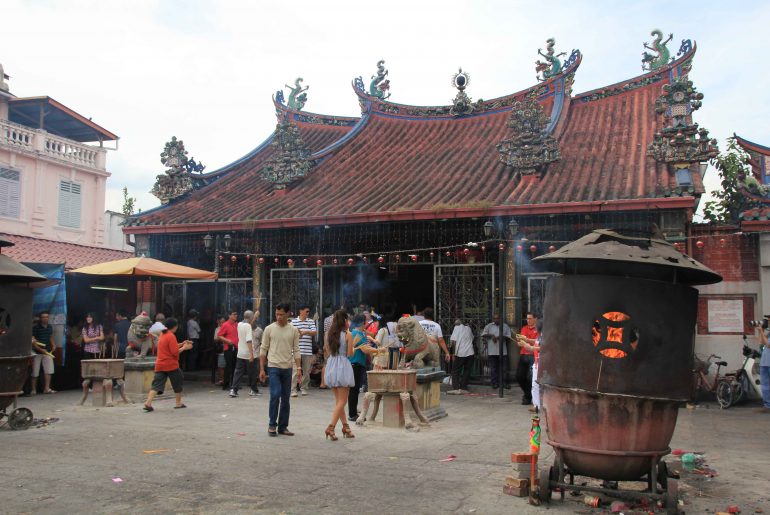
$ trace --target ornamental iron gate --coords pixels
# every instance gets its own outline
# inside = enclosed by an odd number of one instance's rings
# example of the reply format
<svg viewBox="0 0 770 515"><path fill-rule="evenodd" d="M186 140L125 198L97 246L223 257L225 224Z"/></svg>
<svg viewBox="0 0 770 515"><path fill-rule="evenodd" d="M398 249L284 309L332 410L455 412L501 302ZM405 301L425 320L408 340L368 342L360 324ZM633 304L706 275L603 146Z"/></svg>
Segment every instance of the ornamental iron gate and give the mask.
<svg viewBox="0 0 770 515"><path fill-rule="evenodd" d="M311 306L311 313L320 312L320 269L305 269L281 268L270 270L270 311L268 315L268 320L272 320L275 305L282 303L289 303L291 310L297 315L299 305L306 303Z"/></svg>
<svg viewBox="0 0 770 515"><path fill-rule="evenodd" d="M474 349L476 358L471 376L478 379L490 377L486 346L480 336L485 326L491 322L493 313L495 285L493 264L478 264L435 265L434 270L435 287L434 292L434 300L436 320L446 332L445 339L449 345L449 338L454 327L454 320L459 318L472 329L474 337Z"/></svg>

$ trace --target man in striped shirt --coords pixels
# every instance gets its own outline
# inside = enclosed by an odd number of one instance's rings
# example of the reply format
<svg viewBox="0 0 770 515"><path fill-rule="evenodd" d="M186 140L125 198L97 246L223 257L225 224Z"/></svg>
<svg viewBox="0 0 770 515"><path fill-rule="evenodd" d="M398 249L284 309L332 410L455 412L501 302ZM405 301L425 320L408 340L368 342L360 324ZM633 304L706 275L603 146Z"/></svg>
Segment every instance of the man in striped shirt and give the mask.
<svg viewBox="0 0 770 515"><path fill-rule="evenodd" d="M290 323L299 330L300 337L299 344L301 359L301 366L303 371L301 384L299 390L303 396L307 394L313 359L313 343L314 339L317 334L317 328L316 323L313 319L309 318L310 306L306 304L300 306L299 311L299 316ZM292 397L297 397L297 370L295 366L292 376Z"/></svg>

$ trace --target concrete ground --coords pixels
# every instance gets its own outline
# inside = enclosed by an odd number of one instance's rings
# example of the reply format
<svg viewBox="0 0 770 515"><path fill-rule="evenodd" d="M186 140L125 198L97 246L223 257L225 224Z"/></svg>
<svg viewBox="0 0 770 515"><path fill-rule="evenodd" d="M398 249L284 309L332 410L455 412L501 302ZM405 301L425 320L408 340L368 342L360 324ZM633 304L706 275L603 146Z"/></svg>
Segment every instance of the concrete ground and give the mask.
<svg viewBox="0 0 770 515"><path fill-rule="evenodd" d="M172 410L173 399L157 400L154 413L143 413L140 404L101 409L76 406L80 393L73 391L20 399L20 405L32 410L36 418L58 417L60 421L22 431L0 430L0 513L324 513L423 513L532 514L601 513L582 504L582 496L553 501L547 508L530 506L525 500L502 494L503 479L510 468L510 452L527 450L530 416L515 389L506 391L507 397L501 400L488 388L477 388L474 395L441 397L449 416L416 433L387 429L376 423L364 428L354 428L356 438L331 442L323 437L333 403L332 392L312 389L309 396L292 399L291 428L297 436L269 438L266 432L268 395L230 399L220 388L198 383L186 384L186 410ZM671 447L705 452L706 464L719 474L713 478L685 472L680 483L684 511L691 514L714 513L736 503L746 513L770 512L770 415L755 413L750 405L721 411L712 403L695 410L682 409ZM544 444L540 463L553 463L552 450ZM668 456L671 469L682 470L679 460ZM440 461L455 454L455 461Z"/></svg>

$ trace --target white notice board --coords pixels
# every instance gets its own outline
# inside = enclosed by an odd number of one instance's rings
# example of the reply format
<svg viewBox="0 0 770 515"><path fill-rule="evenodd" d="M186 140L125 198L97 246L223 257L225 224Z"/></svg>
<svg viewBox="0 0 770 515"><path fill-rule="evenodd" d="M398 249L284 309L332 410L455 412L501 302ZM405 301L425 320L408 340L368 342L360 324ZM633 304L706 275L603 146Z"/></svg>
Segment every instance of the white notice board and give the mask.
<svg viewBox="0 0 770 515"><path fill-rule="evenodd" d="M715 300L708 300L708 331L711 333L743 333L743 300Z"/></svg>

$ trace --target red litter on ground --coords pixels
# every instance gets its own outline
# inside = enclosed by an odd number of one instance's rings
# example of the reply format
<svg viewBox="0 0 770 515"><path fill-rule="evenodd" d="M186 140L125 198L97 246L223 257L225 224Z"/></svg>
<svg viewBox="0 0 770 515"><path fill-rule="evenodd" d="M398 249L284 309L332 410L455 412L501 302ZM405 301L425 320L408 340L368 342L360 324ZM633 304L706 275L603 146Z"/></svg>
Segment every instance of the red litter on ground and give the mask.
<svg viewBox="0 0 770 515"><path fill-rule="evenodd" d="M244 436L247 434L244 432L238 432L237 435L240 436Z"/></svg>
<svg viewBox="0 0 770 515"><path fill-rule="evenodd" d="M447 458L439 460L441 462L447 462L454 461L456 458L456 456L452 454L451 454L447 456Z"/></svg>

